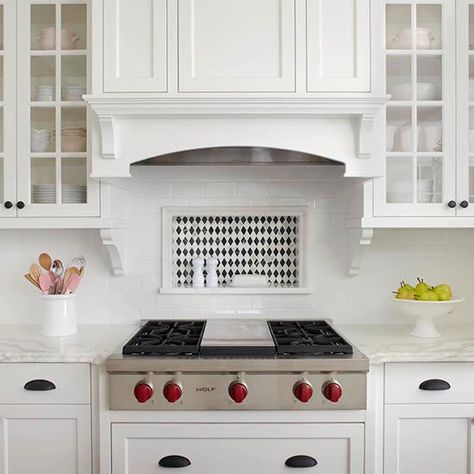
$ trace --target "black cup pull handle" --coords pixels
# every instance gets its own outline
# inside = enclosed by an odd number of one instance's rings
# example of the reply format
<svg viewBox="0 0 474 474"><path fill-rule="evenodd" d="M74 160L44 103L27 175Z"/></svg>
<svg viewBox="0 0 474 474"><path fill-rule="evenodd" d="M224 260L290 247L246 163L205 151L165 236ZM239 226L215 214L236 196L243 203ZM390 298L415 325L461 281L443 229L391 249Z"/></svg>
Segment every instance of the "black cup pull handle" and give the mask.
<svg viewBox="0 0 474 474"><path fill-rule="evenodd" d="M309 468L314 467L318 464L316 460L313 457L305 455L297 455L291 457L286 460L285 464L287 467L294 468Z"/></svg>
<svg viewBox="0 0 474 474"><path fill-rule="evenodd" d="M55 390L56 388L55 384L52 382L47 380L41 379L36 379L28 382L24 385L24 389L30 391L46 391Z"/></svg>
<svg viewBox="0 0 474 474"><path fill-rule="evenodd" d="M170 455L164 457L160 459L159 463L158 463L160 467L169 468L182 468L187 467L191 465L191 461L187 458L183 456L177 455Z"/></svg>
<svg viewBox="0 0 474 474"><path fill-rule="evenodd" d="M439 391L448 390L452 387L450 385L447 381L440 379L430 379L424 381L419 385L419 389L421 390L430 391Z"/></svg>

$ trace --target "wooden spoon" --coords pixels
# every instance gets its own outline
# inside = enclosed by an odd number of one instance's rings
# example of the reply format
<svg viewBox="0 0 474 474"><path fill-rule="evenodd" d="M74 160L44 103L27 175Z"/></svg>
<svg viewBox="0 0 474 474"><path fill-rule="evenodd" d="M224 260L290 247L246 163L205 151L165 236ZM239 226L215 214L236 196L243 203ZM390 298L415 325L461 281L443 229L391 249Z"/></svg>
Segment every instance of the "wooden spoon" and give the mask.
<svg viewBox="0 0 474 474"><path fill-rule="evenodd" d="M32 276L29 273L24 275L26 279L36 287L41 290L41 289L38 282L34 280Z"/></svg>
<svg viewBox="0 0 474 474"><path fill-rule="evenodd" d="M41 267L37 264L32 264L29 270L29 273L33 279L37 282L38 282L40 277L42 273L42 271Z"/></svg>
<svg viewBox="0 0 474 474"><path fill-rule="evenodd" d="M39 263L44 270L49 271L51 268L52 263L52 259L49 254L45 253L41 253L39 257Z"/></svg>

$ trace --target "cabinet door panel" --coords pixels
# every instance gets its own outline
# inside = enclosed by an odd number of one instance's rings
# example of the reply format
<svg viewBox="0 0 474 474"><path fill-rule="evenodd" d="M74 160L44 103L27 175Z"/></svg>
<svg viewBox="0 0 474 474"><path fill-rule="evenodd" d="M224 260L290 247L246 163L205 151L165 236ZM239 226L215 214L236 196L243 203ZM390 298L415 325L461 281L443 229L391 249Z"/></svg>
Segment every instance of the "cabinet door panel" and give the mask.
<svg viewBox="0 0 474 474"><path fill-rule="evenodd" d="M314 469L321 474L363 474L363 424L345 424L331 425L325 424L299 425L250 425L234 424L226 425L198 424L190 425L156 424L114 424L112 430L112 450L113 474L151 474L157 472L158 463L162 458L172 455L185 457L191 464L184 470L188 473L205 474L239 474L243 472L282 474L291 471L285 464L286 460L294 456L305 455L313 458L318 462Z"/></svg>
<svg viewBox="0 0 474 474"><path fill-rule="evenodd" d="M183 92L218 92L293 91L295 87L295 0L238 0L179 0L179 90Z"/></svg>
<svg viewBox="0 0 474 474"><path fill-rule="evenodd" d="M362 92L370 90L370 0L307 0L307 89L311 92L329 92L352 91Z"/></svg>
<svg viewBox="0 0 474 474"><path fill-rule="evenodd" d="M472 418L474 414L474 405L431 405L427 406L397 405L392 405L385 408L385 474L418 474L422 472L433 474L472 474L471 467L471 437L473 429Z"/></svg>
<svg viewBox="0 0 474 474"><path fill-rule="evenodd" d="M85 405L44 407L4 405L0 409L0 474L47 473L82 474L91 474L91 468L90 407Z"/></svg>
<svg viewBox="0 0 474 474"><path fill-rule="evenodd" d="M105 0L104 5L104 88L105 92L165 92L167 88L167 0Z"/></svg>

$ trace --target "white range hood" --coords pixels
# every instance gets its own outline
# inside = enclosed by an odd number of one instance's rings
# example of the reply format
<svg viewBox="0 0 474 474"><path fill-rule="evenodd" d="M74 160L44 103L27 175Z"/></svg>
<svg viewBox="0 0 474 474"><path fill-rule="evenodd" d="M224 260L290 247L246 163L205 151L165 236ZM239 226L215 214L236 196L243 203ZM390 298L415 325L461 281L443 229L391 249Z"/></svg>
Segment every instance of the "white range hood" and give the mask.
<svg viewBox="0 0 474 474"><path fill-rule="evenodd" d="M130 165L159 156L184 151L223 147L254 147L301 152L345 165L345 176L368 178L381 176L383 170L380 156L373 152L373 137L375 120L387 98L383 97L366 96L362 97L262 98L209 98L166 98L126 96L116 94L104 96L85 96L86 100L96 115L94 126L100 139L94 146L92 165L92 177L130 177Z"/></svg>

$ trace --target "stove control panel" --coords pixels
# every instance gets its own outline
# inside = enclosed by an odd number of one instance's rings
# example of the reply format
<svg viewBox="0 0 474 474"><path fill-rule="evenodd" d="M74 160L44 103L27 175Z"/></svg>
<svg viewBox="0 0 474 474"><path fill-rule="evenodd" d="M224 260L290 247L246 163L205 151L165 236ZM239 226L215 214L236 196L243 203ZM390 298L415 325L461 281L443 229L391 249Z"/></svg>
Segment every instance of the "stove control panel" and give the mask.
<svg viewBox="0 0 474 474"><path fill-rule="evenodd" d="M236 409L249 410L276 410L280 409L313 410L366 409L366 372L303 373L283 372L182 372L170 377L170 373L149 373L144 380L143 375L126 372L109 373L110 401L110 409L139 410L230 410Z"/></svg>
<svg viewBox="0 0 474 474"><path fill-rule="evenodd" d="M182 394L182 390L181 385L173 381L169 381L171 382L166 383L163 389L163 395L166 400L170 403L174 403L176 402L181 398Z"/></svg>
<svg viewBox="0 0 474 474"><path fill-rule="evenodd" d="M297 382L293 388L293 391L294 395L300 402L305 403L309 402L313 396L313 389L311 385L307 382Z"/></svg>

